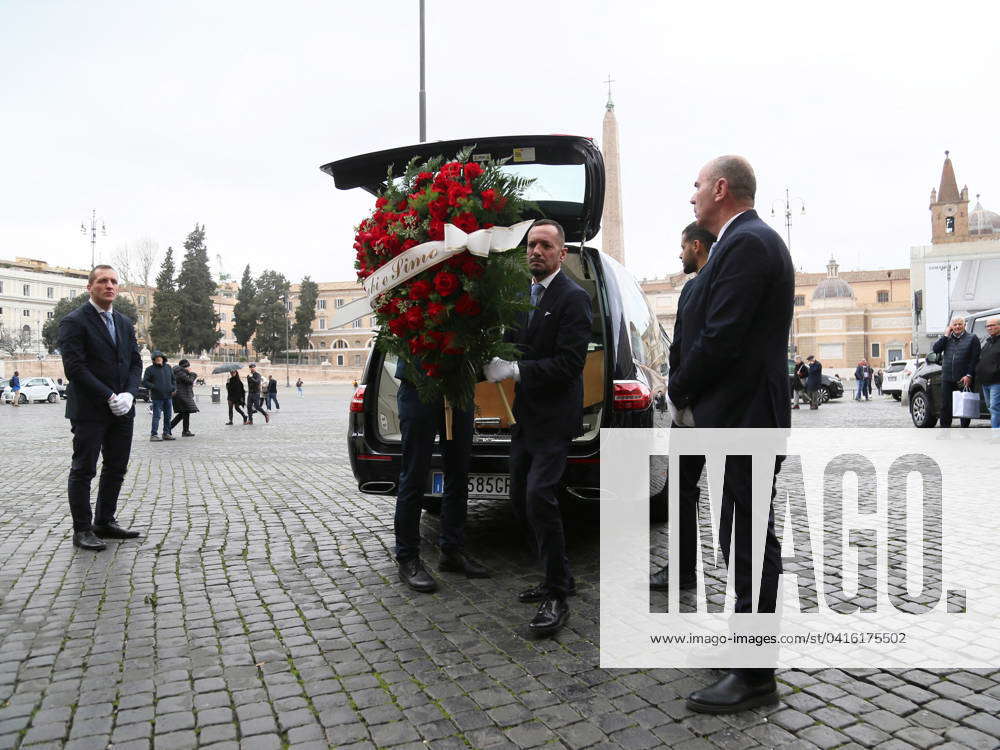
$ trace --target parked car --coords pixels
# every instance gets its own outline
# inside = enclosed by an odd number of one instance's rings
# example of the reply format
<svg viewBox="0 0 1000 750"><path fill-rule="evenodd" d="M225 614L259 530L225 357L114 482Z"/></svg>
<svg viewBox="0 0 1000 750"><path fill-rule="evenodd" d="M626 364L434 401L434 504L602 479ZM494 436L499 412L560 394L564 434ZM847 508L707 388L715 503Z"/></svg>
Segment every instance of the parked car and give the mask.
<svg viewBox="0 0 1000 750"><path fill-rule="evenodd" d="M547 135L543 136L497 137L428 143L356 156L325 165L322 170L332 176L338 189L361 188L375 195L381 188L391 165L397 173L414 157L450 156L469 144L476 144L476 154L488 154L495 160L510 159L503 169L537 179L527 197L535 202L539 213L524 218L552 217L563 225L569 252L562 270L589 293L593 307L593 324L584 373L583 434L572 442L561 486L562 499L584 502L600 500L600 457L599 432L602 427L638 427L669 426L669 413L653 406L666 387L667 350L669 343L636 279L620 263L585 243L598 234L603 203L605 173L601 153L589 138ZM401 462L395 357L374 349L351 402L348 438L350 462L360 491L373 494L395 495ZM476 414L468 495L473 498L505 498L509 496L510 428L495 385L483 382L476 389ZM650 470L654 520L666 518L666 469L659 465ZM443 488L443 472L440 454L435 452L427 481L427 508L439 503ZM507 380L508 400L513 401L513 385Z"/></svg>
<svg viewBox="0 0 1000 750"><path fill-rule="evenodd" d="M149 403L150 401L150 396L148 388L141 385L138 387L136 399Z"/></svg>
<svg viewBox="0 0 1000 750"><path fill-rule="evenodd" d="M33 401L46 401L50 403L55 403L60 399L58 386L52 378L41 377L23 379L19 396L19 403L24 404ZM13 392L5 388L2 397L3 403L12 403Z"/></svg>
<svg viewBox="0 0 1000 750"><path fill-rule="evenodd" d="M911 379L924 360L920 357L912 359L904 359L896 360L884 369L882 392L892 396L895 400L900 401L903 392L907 390Z"/></svg>
<svg viewBox="0 0 1000 750"><path fill-rule="evenodd" d="M908 389L910 414L914 425L921 428L932 427L938 422L941 406L941 354L929 353L923 365L916 372L910 381ZM966 319L966 327L971 334L979 337L982 343L986 338L985 323L989 317L1000 316L1000 307L970 315ZM985 399L981 397L979 419L989 420L990 416Z"/></svg>
<svg viewBox="0 0 1000 750"><path fill-rule="evenodd" d="M8 388L9 384L9 380L5 378L0 378L0 402L2 402L2 398L4 391Z"/></svg>

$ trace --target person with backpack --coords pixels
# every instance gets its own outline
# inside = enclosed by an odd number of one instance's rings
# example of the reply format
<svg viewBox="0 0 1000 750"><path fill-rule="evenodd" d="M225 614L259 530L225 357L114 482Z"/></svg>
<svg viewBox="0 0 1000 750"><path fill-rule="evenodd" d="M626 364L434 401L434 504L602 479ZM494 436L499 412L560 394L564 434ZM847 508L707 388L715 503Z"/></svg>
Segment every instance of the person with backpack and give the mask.
<svg viewBox="0 0 1000 750"><path fill-rule="evenodd" d="M19 406L19 398L21 386L19 376L19 372L15 371L10 381L10 386L12 394L11 404L16 407Z"/></svg>

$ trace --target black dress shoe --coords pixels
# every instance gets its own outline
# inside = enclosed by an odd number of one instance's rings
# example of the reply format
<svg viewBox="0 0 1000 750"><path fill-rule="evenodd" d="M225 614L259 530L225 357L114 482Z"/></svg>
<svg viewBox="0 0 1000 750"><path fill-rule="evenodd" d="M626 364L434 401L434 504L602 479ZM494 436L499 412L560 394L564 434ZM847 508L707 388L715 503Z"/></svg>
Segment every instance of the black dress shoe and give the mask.
<svg viewBox="0 0 1000 750"><path fill-rule="evenodd" d="M424 566L420 558L414 558L410 560L403 561L398 564L400 580L414 590L423 593L434 592L437 588L437 583Z"/></svg>
<svg viewBox="0 0 1000 750"><path fill-rule="evenodd" d="M233 425L233 423L232 421L228 421L224 424L227 425Z"/></svg>
<svg viewBox="0 0 1000 750"><path fill-rule="evenodd" d="M521 591L518 595L518 600L523 603L528 603L541 602L548 598L548 589L543 582L531 588ZM575 583L575 579L571 578L567 594L574 596L577 592Z"/></svg>
<svg viewBox="0 0 1000 750"><path fill-rule="evenodd" d="M123 539L134 539L140 536L140 532L122 528L117 522L113 521L106 524L95 524L93 527L93 534L100 538Z"/></svg>
<svg viewBox="0 0 1000 750"><path fill-rule="evenodd" d="M469 578L489 578L491 575L488 569L480 563L467 556L463 551L459 550L442 551L439 566L439 570L447 572L452 572L463 573Z"/></svg>
<svg viewBox="0 0 1000 750"><path fill-rule="evenodd" d="M73 535L73 545L79 548L92 551L101 551L106 549L105 543L100 540L93 532L89 531L75 531Z"/></svg>
<svg viewBox="0 0 1000 750"><path fill-rule="evenodd" d="M668 567L666 565L658 571L650 576L649 589L657 591L665 591L669 590L669 574ZM696 588L697 582L696 574L681 574L679 585L680 590L691 590Z"/></svg>
<svg viewBox="0 0 1000 750"><path fill-rule="evenodd" d="M541 604L535 616L529 623L528 628L531 633L537 636L546 636L555 634L564 626L569 616L569 607L564 599L552 598L547 598Z"/></svg>
<svg viewBox="0 0 1000 750"><path fill-rule="evenodd" d="M188 437L192 437L196 435L192 432L188 431L183 431L181 436Z"/></svg>
<svg viewBox="0 0 1000 750"><path fill-rule="evenodd" d="M694 692L687 699L686 704L689 709L696 712L717 714L738 712L762 705L776 702L778 698L776 683L772 676L761 681L751 681L739 673L731 672L710 686Z"/></svg>

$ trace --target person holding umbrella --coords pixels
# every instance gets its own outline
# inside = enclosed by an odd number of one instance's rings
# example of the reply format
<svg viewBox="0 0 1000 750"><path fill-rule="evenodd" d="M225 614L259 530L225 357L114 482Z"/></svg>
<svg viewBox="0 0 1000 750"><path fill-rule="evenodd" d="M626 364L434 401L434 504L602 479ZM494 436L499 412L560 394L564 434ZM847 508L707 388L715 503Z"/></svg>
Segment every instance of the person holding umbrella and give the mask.
<svg viewBox="0 0 1000 750"><path fill-rule="evenodd" d="M246 393L242 380L239 375L237 369L232 369L229 378L226 383L227 395L229 414L229 420L226 424L233 425L233 410L239 413L243 419L243 425L247 424L248 418L242 407L246 397Z"/></svg>
<svg viewBox="0 0 1000 750"><path fill-rule="evenodd" d="M175 415L171 423L171 429L179 423L183 422L182 436L193 438L194 434L190 430L190 414L198 412L193 390L194 383L197 378L196 373L190 371L190 361L183 358L173 370L176 383L176 390L173 400Z"/></svg>

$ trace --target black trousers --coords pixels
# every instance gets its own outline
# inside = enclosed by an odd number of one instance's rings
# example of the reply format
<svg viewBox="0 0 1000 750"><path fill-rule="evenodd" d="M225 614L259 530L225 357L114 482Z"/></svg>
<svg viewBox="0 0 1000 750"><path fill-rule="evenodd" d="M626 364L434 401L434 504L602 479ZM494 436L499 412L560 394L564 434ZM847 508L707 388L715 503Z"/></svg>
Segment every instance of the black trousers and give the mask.
<svg viewBox="0 0 1000 750"><path fill-rule="evenodd" d="M248 418L252 423L254 411L265 414L265 410L261 404L261 396L259 392L248 394L247 401L247 408Z"/></svg>
<svg viewBox="0 0 1000 750"><path fill-rule="evenodd" d="M569 441L561 441L541 450L529 450L523 440L515 436L511 444L511 499L514 513L520 523L528 529L529 537L542 564L545 576L544 585L552 596L565 600L568 593L571 577L557 492L558 484L565 470Z"/></svg>
<svg viewBox="0 0 1000 750"><path fill-rule="evenodd" d="M106 422L70 421L73 435L73 449L72 462L68 480L68 497L75 531L85 531L91 529L93 523L106 524L116 520L117 502L130 457L134 421L134 417L121 417ZM90 500L91 482L95 475L99 456L103 458L96 507L92 514Z"/></svg>
<svg viewBox="0 0 1000 750"><path fill-rule="evenodd" d="M960 391L964 388L956 382L942 379L941 386L941 405L939 419L940 427L950 427L953 419L952 398L952 394L956 391ZM971 423L971 419L965 418L960 418L960 423L962 427L969 427Z"/></svg>
<svg viewBox="0 0 1000 750"><path fill-rule="evenodd" d="M181 413L178 413L173 419L170 424L171 430L179 423L183 422L183 432L189 432L190 420L190 413L185 412Z"/></svg>
<svg viewBox="0 0 1000 750"><path fill-rule="evenodd" d="M242 404L231 401L228 401L228 411L229 421L232 422L233 420L233 414L234 410L241 415L241 417L245 420L248 418L242 407Z"/></svg>
<svg viewBox="0 0 1000 750"><path fill-rule="evenodd" d="M681 455L679 459L679 527L678 531L679 551L679 570L681 579L696 575L696 558L699 545L699 533L697 524L700 495L699 482L706 460L704 455Z"/></svg>
<svg viewBox="0 0 1000 750"><path fill-rule="evenodd" d="M752 545L751 530L752 508L752 462L750 456L732 456L727 456L724 482L721 515L720 543L727 565L735 569L736 613L748 613L753 611L752 600ZM774 530L773 500L776 494L776 478L785 457L779 457L775 464L767 529L757 611L763 613L775 613L779 578L782 571L781 548ZM774 674L774 668L732 669L752 680L766 679ZM734 527L736 535L734 548L735 559L730 561L730 545Z"/></svg>

